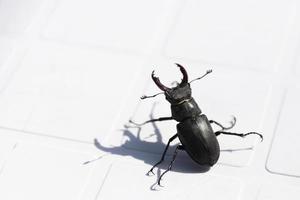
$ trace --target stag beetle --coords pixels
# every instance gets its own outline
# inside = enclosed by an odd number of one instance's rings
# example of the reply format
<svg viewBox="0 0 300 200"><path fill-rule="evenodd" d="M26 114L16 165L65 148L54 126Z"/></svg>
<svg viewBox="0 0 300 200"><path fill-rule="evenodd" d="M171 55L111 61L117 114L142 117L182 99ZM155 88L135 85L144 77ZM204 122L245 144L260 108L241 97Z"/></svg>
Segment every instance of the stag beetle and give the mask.
<svg viewBox="0 0 300 200"><path fill-rule="evenodd" d="M171 105L171 109L172 117L163 117L146 121L140 124L130 120L128 121L138 127L150 122L170 120L175 120L178 122L177 127L177 133L170 138L163 152L161 159L151 168L147 174L153 173L154 175L153 169L161 163L162 163L171 142L178 137L181 143L175 149L172 160L169 165L167 170L162 173L158 180L158 185L159 185L164 174L171 170L173 164L178 150L185 150L192 160L201 165L212 166L218 161L220 153L220 149L217 136L221 134L232 135L242 137L252 134L259 135L262 141L264 137L260 134L255 132L244 133L236 133L224 131L232 128L236 122L236 118L234 117L229 127L226 127L219 123L213 120L208 120L207 116L203 114L192 96L191 91L190 83L196 80L198 80L204 77L208 74L212 72L212 70L207 70L205 74L200 77L188 82L188 75L184 67L179 64L175 63L179 68L183 76L182 81L176 87L168 88L160 82L159 78L155 76L153 70L151 77L154 82L162 92L151 96L142 96L141 99L151 98L163 93L166 99ZM214 132L210 124L215 124L221 128L221 130Z"/></svg>

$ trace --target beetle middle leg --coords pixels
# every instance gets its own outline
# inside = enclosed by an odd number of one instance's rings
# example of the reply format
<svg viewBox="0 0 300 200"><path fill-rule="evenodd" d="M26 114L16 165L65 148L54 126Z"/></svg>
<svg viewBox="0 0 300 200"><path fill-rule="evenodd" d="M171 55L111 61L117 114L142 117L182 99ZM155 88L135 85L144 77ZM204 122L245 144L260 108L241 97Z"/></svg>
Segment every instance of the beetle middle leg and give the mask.
<svg viewBox="0 0 300 200"><path fill-rule="evenodd" d="M210 123L213 123L217 125L222 129L220 130L228 130L234 127L236 123L236 117L233 116L232 122L231 120L230 122L230 126L226 127L221 124L220 123L213 120L209 120Z"/></svg>
<svg viewBox="0 0 300 200"><path fill-rule="evenodd" d="M184 150L184 147L182 145L178 145L175 150L173 154L173 156L172 160L169 165L167 170L163 172L161 176L159 177L158 181L158 185L161 186L160 182L162 178L167 172L171 170L174 162L176 158L178 150Z"/></svg>
<svg viewBox="0 0 300 200"><path fill-rule="evenodd" d="M131 120L129 120L129 124L130 123L136 126L137 127L144 125L148 123L159 121L163 121L172 120L175 118L171 117L160 117L160 118L148 120L142 123L137 123Z"/></svg>
<svg viewBox="0 0 300 200"><path fill-rule="evenodd" d="M232 135L242 137L244 137L248 135L253 134L258 135L261 139L262 142L263 140L263 136L260 134L255 132L241 133L226 132L224 131L218 131L216 132L215 133L216 137L217 136L221 134L228 135Z"/></svg>
<svg viewBox="0 0 300 200"><path fill-rule="evenodd" d="M162 156L160 160L147 172L147 175L151 174L150 173L154 174L153 171L154 168L158 165L164 161L165 156L170 144L174 139L178 137L178 135L176 134L170 138L168 142L166 147L165 148Z"/></svg>

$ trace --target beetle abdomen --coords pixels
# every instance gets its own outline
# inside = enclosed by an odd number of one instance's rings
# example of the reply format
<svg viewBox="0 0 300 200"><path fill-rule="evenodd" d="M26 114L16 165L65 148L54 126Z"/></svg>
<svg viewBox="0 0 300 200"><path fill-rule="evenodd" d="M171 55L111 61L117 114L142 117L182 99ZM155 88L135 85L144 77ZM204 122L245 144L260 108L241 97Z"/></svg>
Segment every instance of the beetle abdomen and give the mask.
<svg viewBox="0 0 300 200"><path fill-rule="evenodd" d="M184 121L177 124L178 137L187 152L194 161L200 164L204 165L208 165L212 166L216 163L219 157L220 151L219 144L210 124L206 116L204 115L200 115L194 118L189 118Z"/></svg>

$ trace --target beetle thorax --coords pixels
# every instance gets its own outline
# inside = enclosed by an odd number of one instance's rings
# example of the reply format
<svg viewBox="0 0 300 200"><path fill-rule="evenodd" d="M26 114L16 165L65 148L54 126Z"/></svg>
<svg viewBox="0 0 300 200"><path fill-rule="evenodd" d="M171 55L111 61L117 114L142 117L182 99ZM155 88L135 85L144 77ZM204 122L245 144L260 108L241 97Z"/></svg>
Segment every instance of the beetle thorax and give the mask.
<svg viewBox="0 0 300 200"><path fill-rule="evenodd" d="M189 84L188 83L183 85L178 85L178 86L167 90L166 92L165 90L165 96L167 100L172 104L170 105L177 105L185 101L190 99L191 97L191 89Z"/></svg>

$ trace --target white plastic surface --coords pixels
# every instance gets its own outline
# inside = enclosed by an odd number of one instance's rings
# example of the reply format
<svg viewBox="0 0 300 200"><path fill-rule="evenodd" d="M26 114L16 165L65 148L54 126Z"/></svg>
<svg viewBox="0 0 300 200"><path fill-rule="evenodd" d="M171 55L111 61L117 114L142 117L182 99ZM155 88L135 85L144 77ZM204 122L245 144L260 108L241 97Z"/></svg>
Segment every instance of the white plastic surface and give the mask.
<svg viewBox="0 0 300 200"><path fill-rule="evenodd" d="M165 51L168 56L179 58L186 58L210 63L234 66L238 68L250 68L264 70L273 70L277 63L281 58L281 52L283 41L285 41L287 25L290 21L294 14L293 5L293 1L275 0L277 1L267 0L244 1L228 0L230 1L215 0L207 2L195 0L187 1L178 17L178 22L170 33Z"/></svg>
<svg viewBox="0 0 300 200"><path fill-rule="evenodd" d="M3 119L0 123L2 126L50 135L84 141L92 142L94 138L106 135L110 130L115 120L120 109L124 104L130 88L136 75L142 67L141 59L134 56L121 55L81 49L77 49L55 46L40 46L30 50L22 61L10 84L1 96L0 105L4 111L0 115Z"/></svg>
<svg viewBox="0 0 300 200"><path fill-rule="evenodd" d="M233 200L238 199L238 194L241 188L241 184L240 181L228 177L218 176L213 176L206 174L199 173L197 174L178 174L177 176L172 172L165 177L164 180L169 180L166 182L162 181L162 185L168 184L166 185L167 190L156 185L155 186L156 176L149 177L145 176L136 176L136 174L144 173L147 168L139 166L120 163L115 163L110 170L107 178L104 183L102 190L99 194L99 199L121 199L119 198L129 199L172 199L176 200L183 199L199 199L200 195L204 199L220 199ZM189 185L189 187L185 187L185 183ZM115 188L112 193L111 188ZM143 191L145 192L138 192Z"/></svg>
<svg viewBox="0 0 300 200"><path fill-rule="evenodd" d="M9 39L5 38L1 38L0 36L0 70L2 70L2 65L5 64L5 63L8 59L12 52L13 48L13 41Z"/></svg>
<svg viewBox="0 0 300 200"><path fill-rule="evenodd" d="M297 117L300 111L300 105L299 107L300 97L300 88L291 88L287 93L285 99L284 104L281 111L281 115L279 119L273 143L271 147L270 152L268 159L267 165L267 169L274 173L282 174L292 176L300 177L300 164L298 160L299 157L298 152L300 152L300 148L299 143L300 142L298 126L299 122Z"/></svg>
<svg viewBox="0 0 300 200"><path fill-rule="evenodd" d="M19 34L25 32L28 27L31 23L45 1L46 0L29 0L25 1L19 0L2 0L0 3L0 33L11 34Z"/></svg>
<svg viewBox="0 0 300 200"><path fill-rule="evenodd" d="M1 189L0 196L1 199L75 199L82 195L84 187L87 183L89 176L91 172L91 168L90 168L81 164L89 157L87 155L58 149L40 146L36 146L25 144L18 144L6 164L0 175L0 185Z"/></svg>
<svg viewBox="0 0 300 200"><path fill-rule="evenodd" d="M58 6L50 17L49 21L43 35L47 38L88 45L93 46L101 46L111 48L117 48L131 51L146 52L157 32L163 18L164 1L156 0L153 1L135 0L124 1L120 0L105 1L89 0L83 2L79 0L63 0ZM64 13L67 9L69 14Z"/></svg>
<svg viewBox="0 0 300 200"><path fill-rule="evenodd" d="M165 0L161 1L117 0L64 0L60 1L42 0L0 0L0 200L77 199L91 200L100 199L198 199L213 200L226 199L259 200L300 199L300 174L298 121L300 85L300 3L296 0L249 0L245 1L231 0L224 1L218 0ZM176 133L176 121L160 122L143 126L140 130L136 128L126 128L129 118L139 123L152 118L170 116L170 106L163 95L142 101L138 98L143 95L152 95L160 92L151 79L152 69L164 84L171 86L174 81L180 81L182 75L174 63L180 63L186 68L190 80L202 76L208 68L214 71L203 79L192 83L192 94L202 111L209 118L227 126L233 114L237 119L236 126L229 131L243 133L253 131L261 133L264 137L263 143L258 136L252 135L243 138L223 135L217 136L222 150L219 162L207 171L191 160L185 152L180 151L171 171L164 176L162 183L165 187L156 186L157 177L166 170L171 160L177 140L172 143L163 164L154 169L155 176L146 176L147 171L159 160L169 138Z"/></svg>
<svg viewBox="0 0 300 200"><path fill-rule="evenodd" d="M300 189L296 187L291 186L277 185L275 186L270 184L262 187L262 188L257 199L258 200L279 200L287 198L291 200L297 200L299 197L300 193Z"/></svg>
<svg viewBox="0 0 300 200"><path fill-rule="evenodd" d="M1 138L0 145L0 174L2 170L4 166L4 165L9 157L11 153L16 146L16 141L9 139L5 138Z"/></svg>

